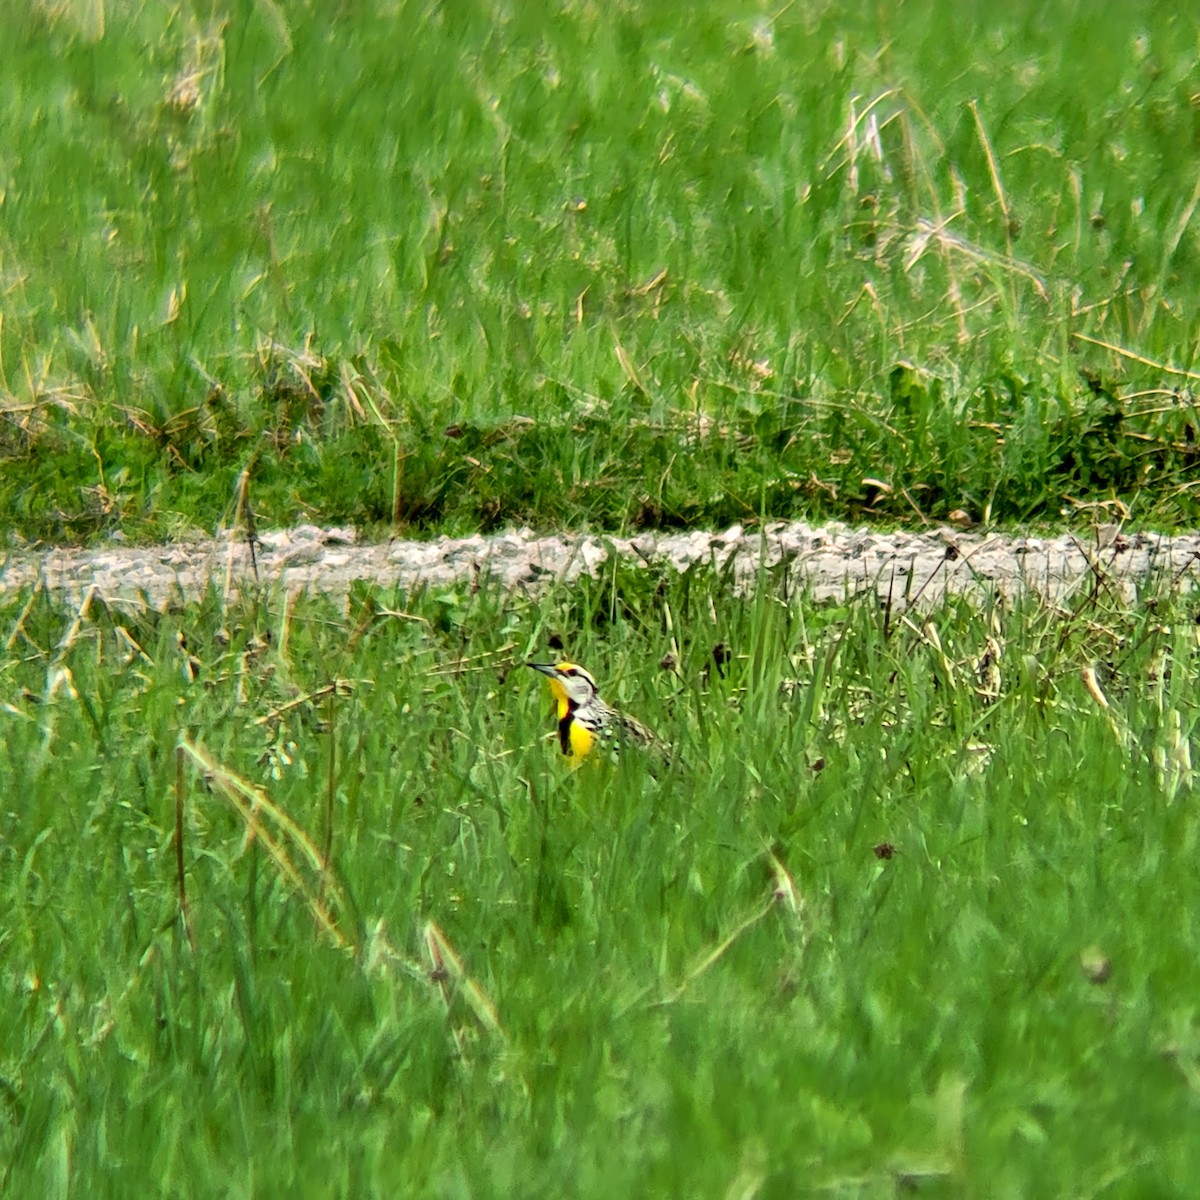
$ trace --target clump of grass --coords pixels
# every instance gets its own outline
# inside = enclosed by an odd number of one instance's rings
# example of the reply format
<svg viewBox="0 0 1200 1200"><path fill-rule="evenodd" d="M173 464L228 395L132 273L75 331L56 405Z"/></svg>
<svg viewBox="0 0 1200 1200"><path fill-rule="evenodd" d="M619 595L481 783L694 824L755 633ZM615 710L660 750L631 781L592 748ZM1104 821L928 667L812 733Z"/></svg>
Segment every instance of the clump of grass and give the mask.
<svg viewBox="0 0 1200 1200"><path fill-rule="evenodd" d="M764 573L752 595L737 601L709 569L676 577L614 563L605 578L536 594L357 592L347 605L269 595L229 606L217 595L169 615L61 605L40 591L4 602L0 744L9 800L0 816L3 895L0 1154L11 1191L117 1193L136 1177L163 1195L252 1190L263 1177L302 1189L315 1170L369 1192L420 1178L425 1185L610 1195L614 1183L672 1193L726 1190L735 1182L783 1194L801 1177L830 1190L887 1194L902 1186L1054 1192L1126 1181L1130 1190L1158 1190L1196 1170L1186 1099L1194 1071L1196 974L1187 919L1162 920L1195 907L1195 607L1160 581L1128 608L1102 580L1053 606L1035 599L898 612L867 599L816 606ZM551 641L599 675L606 694L674 741L689 767L653 776L628 753L613 770L564 770L539 681L518 665Z"/></svg>

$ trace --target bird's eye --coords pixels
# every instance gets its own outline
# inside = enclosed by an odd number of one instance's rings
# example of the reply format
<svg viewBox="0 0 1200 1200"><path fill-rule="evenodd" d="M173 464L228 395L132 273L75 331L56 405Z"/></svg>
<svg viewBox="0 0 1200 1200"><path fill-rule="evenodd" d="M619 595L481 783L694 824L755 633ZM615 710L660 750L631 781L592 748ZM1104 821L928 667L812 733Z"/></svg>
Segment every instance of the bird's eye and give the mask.
<svg viewBox="0 0 1200 1200"><path fill-rule="evenodd" d="M562 674L568 676L575 676L577 672L574 668L566 668L562 670Z"/></svg>

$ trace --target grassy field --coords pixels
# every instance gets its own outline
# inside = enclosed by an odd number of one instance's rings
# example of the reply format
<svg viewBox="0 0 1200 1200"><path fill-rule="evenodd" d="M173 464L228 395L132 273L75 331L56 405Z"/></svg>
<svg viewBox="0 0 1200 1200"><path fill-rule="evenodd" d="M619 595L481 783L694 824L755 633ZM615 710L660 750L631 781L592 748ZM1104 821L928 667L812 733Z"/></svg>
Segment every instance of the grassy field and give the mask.
<svg viewBox="0 0 1200 1200"><path fill-rule="evenodd" d="M54 540L168 536L232 521L243 476L263 521L321 520L438 531L522 523L615 529L805 515L904 520L1057 521L1097 506L1138 523L1171 526L1197 517L1197 413L1192 394L1197 284L1195 21L1159 0L1128 0L1116 13L1085 3L933 4L919 14L899 5L701 3L684 21L670 5L213 1L182 4L18 1L0 15L9 71L0 99L0 520L10 536Z"/></svg>
<svg viewBox="0 0 1200 1200"><path fill-rule="evenodd" d="M346 606L269 593L139 616L28 591L0 603L0 1193L17 1197L522 1196L1189 1197L1200 1174L1200 820L1195 803L1197 604L1158 579L1129 607L1098 576L1064 604L955 602L907 617L869 600L819 606L765 573L744 598L707 569L678 576L609 563L604 577L539 593L357 591ZM636 4L20 2L0 13L0 528L8 542L164 537L241 521L326 520L428 533L529 524L615 530L799 516L1022 524L1100 518L1172 528L1196 520L1200 434L1192 392L1198 302L1196 22L1164 3L873 5ZM607 694L679 748L665 772L631 752L615 766L565 770L543 681L520 663L562 651L593 669Z"/></svg>
<svg viewBox="0 0 1200 1200"><path fill-rule="evenodd" d="M345 614L314 602L210 603L170 616L123 617L95 604L83 621L40 596L6 607L0 839L0 1191L22 1196L177 1196L1106 1196L1188 1196L1199 1167L1198 817L1188 748L1195 737L1196 628L1191 611L1165 595L1131 613L1087 591L1065 609L949 606L925 618L886 616L872 603L818 606L781 598L771 578L741 602L707 571L665 578L618 568L604 579L532 599L484 591L458 598L360 593ZM674 742L682 762L657 776L631 751L614 768L564 769L542 680L519 663L559 642L604 678L607 694Z"/></svg>

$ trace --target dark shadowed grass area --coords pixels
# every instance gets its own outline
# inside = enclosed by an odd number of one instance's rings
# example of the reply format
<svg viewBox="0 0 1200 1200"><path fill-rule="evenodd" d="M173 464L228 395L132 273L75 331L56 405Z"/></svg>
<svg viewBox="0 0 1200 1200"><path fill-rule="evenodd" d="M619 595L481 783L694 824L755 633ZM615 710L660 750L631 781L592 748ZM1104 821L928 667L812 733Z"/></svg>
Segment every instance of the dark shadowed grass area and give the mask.
<svg viewBox="0 0 1200 1200"><path fill-rule="evenodd" d="M1098 588L1062 607L949 604L923 617L782 598L769 576L742 602L706 570L678 578L616 567L603 579L541 594L358 595L347 610L274 596L224 609L215 598L168 616L64 610L39 593L3 607L0 748L5 798L0 825L0 1156L6 1193L163 1196L416 1195L1186 1195L1196 1171L1198 824L1194 802L1195 606L1163 595L1126 612ZM542 680L519 664L552 641L596 671L608 696L676 743L682 764L656 777L630 752L616 766L567 772L557 751Z"/></svg>
<svg viewBox="0 0 1200 1200"><path fill-rule="evenodd" d="M264 523L310 520L449 532L516 522L615 529L805 515L906 520L1056 521L1091 505L1146 525L1196 520L1197 415L1192 393L1197 301L1195 22L1175 6L1136 0L1111 10L1081 3L901 6L698 4L685 17L667 5L318 3L45 4L21 0L0 17L9 71L0 104L0 509L10 536L77 541L116 531L145 540L233 521L242 478Z"/></svg>

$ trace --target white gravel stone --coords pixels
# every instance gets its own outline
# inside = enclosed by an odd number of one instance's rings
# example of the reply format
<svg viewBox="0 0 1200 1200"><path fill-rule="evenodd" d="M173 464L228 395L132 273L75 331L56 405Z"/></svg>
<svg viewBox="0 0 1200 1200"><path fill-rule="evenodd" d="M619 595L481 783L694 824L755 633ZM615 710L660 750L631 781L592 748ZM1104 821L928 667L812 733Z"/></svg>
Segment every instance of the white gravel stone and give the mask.
<svg viewBox="0 0 1200 1200"><path fill-rule="evenodd" d="M1057 603L1101 576L1105 587L1126 601L1148 584L1191 590L1200 578L1200 536L1107 531L1050 538L938 530L879 534L838 524L821 527L775 521L760 532L734 526L720 533L698 531L646 534L633 538L585 536L538 537L526 528L491 537L360 543L352 529L310 526L261 533L252 559L245 541L226 531L212 539L152 547L106 546L92 550L14 551L0 557L0 596L39 584L51 591L79 598L90 588L111 604L161 607L200 595L213 579L228 592L275 583L342 596L356 579L389 588L446 587L487 578L507 587L536 587L597 572L615 556L635 567L658 565L681 571L712 564L741 592L753 587L764 565L793 595L805 588L818 600L837 599L872 591L898 609L915 603L932 607L949 595L986 596L1034 591Z"/></svg>

